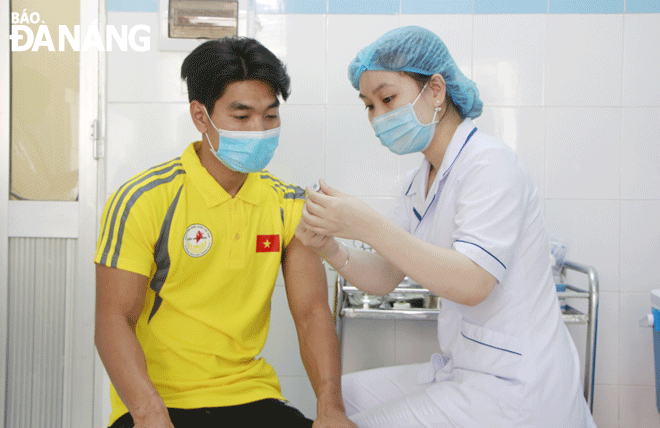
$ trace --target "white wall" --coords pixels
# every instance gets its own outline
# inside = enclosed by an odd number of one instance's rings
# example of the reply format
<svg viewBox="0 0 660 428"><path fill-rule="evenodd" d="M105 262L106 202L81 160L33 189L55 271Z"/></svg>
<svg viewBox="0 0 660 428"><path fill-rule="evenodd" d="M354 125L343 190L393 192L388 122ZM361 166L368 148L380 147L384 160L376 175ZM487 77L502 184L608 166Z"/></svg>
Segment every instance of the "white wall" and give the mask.
<svg viewBox="0 0 660 428"><path fill-rule="evenodd" d="M549 234L566 238L569 259L595 267L600 276L601 296L596 370L595 417L599 428L660 426L660 416L656 408L651 330L638 327L637 320L650 311L649 290L660 287L660 152L658 141L660 126L660 14L407 15L259 14L256 37L287 63L292 79L292 97L281 107L282 127L280 146L268 169L283 179L303 186L323 177L335 188L362 197L383 213L391 207L404 172L418 163L419 155L395 156L380 145L369 125L361 102L347 80L345 67L359 49L393 27L411 24L425 26L441 36L462 70L477 82L485 105L484 114L476 122L479 129L498 136L517 151L531 172L542 195ZM188 143L200 137L189 120L187 99L178 75L185 53L159 51L154 36L150 52L108 52L108 83L107 188L109 193L135 173L180 154ZM427 323L361 321L347 324L343 369L351 371L380 365L424 361L434 349L434 325ZM309 416L316 414L313 395L297 353L296 338L280 278L274 298L271 333L264 353L279 373L284 393ZM156 35L157 13L109 12L108 24L148 24ZM579 326L571 329L581 351L585 333Z"/></svg>

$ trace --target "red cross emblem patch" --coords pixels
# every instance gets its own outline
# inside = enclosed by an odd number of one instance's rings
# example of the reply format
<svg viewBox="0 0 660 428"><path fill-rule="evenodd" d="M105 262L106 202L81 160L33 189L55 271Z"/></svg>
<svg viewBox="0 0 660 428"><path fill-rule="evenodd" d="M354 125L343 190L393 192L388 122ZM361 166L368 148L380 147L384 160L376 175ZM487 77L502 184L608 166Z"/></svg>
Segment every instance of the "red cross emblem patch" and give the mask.
<svg viewBox="0 0 660 428"><path fill-rule="evenodd" d="M256 246L256 252L280 252L280 235L257 235Z"/></svg>

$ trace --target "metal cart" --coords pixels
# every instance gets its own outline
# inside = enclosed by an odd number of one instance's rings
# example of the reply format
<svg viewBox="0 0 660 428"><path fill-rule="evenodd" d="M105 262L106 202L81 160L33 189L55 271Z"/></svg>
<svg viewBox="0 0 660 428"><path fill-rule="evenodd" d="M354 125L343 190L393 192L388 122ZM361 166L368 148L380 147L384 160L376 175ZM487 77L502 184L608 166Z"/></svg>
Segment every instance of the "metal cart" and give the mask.
<svg viewBox="0 0 660 428"><path fill-rule="evenodd" d="M407 295L413 296L417 303L414 307L398 307L374 303L362 298L364 294L338 274L335 283L334 317L338 336L341 343L343 332L343 319L420 320L430 320L437 319L441 303L430 291L413 282L407 277L389 296L395 296L403 301ZM584 395L591 410L593 413L593 395L596 353L598 302L599 289L598 276L594 268L565 260L561 278L566 278L567 271L575 271L586 275L588 287L583 289L567 283L565 291L558 291L564 322L568 324L587 324L586 343L584 381ZM582 312L566 303L566 299L588 299L588 304L586 312Z"/></svg>

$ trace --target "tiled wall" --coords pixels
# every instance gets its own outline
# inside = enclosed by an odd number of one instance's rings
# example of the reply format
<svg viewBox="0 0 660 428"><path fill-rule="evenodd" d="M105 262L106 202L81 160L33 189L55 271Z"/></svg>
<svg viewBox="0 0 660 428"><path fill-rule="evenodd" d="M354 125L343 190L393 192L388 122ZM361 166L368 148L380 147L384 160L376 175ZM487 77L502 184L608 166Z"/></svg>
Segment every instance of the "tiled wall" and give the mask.
<svg viewBox="0 0 660 428"><path fill-rule="evenodd" d="M359 196L384 213L391 207L404 173L419 162L420 155L395 156L381 146L369 126L362 103L346 78L346 66L358 50L389 29L410 24L425 26L441 36L463 72L477 82L485 105L484 114L476 122L479 129L494 134L514 148L527 165L541 193L550 235L565 238L571 260L596 267L600 277L601 296L596 370L595 417L599 428L631 428L660 426L660 416L656 410L651 329L639 328L637 320L650 311L649 290L660 287L660 16L660 2L637 0L516 0L388 0L380 2L336 0L256 0L256 37L285 61L292 77L292 96L280 109L283 121L280 145L268 169L286 180L305 186L321 177L340 190ZM148 24L152 29L152 49L147 52L108 52L108 193L141 169L178 155L189 142L200 138L189 119L187 99L178 75L185 52L159 52L157 44L157 0L130 1L107 0L109 24ZM348 371L391 364L424 361L436 348L434 323L352 321L346 324L343 370ZM315 414L313 395L297 352L296 338L281 279L274 295L272 329L264 354L278 370L285 394L310 416ZM583 355L584 328L576 325L570 328Z"/></svg>

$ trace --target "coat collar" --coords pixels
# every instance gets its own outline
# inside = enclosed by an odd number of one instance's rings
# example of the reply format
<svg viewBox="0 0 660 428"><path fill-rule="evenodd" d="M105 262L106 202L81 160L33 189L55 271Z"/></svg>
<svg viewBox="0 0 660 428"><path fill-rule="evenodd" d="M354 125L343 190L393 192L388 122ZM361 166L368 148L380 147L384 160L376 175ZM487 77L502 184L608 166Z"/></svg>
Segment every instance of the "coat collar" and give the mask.
<svg viewBox="0 0 660 428"><path fill-rule="evenodd" d="M470 118L465 118L456 130L450 141L439 170L430 189L426 198L433 197L437 192L439 183L445 180L456 160L476 128L473 122ZM424 158L418 172L415 174L408 187L405 195L413 195L418 193L422 195L426 194L426 187L430 166L430 162Z"/></svg>

